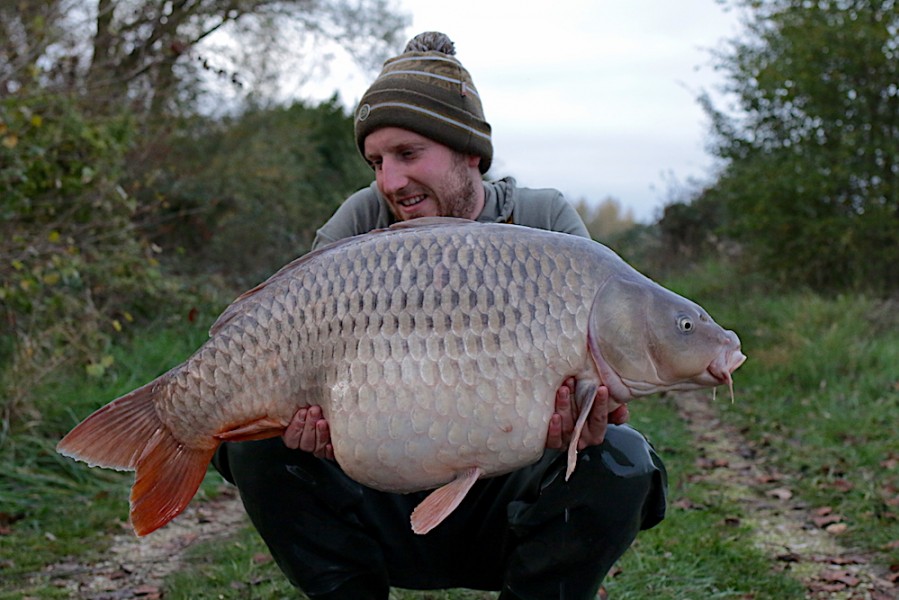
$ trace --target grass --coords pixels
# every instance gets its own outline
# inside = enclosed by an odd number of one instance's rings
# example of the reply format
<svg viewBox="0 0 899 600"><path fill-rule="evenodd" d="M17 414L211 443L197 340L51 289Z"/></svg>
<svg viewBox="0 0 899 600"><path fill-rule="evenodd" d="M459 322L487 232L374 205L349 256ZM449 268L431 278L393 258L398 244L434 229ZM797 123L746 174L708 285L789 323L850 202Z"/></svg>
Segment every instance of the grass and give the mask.
<svg viewBox="0 0 899 600"><path fill-rule="evenodd" d="M705 271L674 281L672 287L702 303L718 321L740 333L749 360L736 375L737 403L722 405L722 418L740 428L768 462L784 473L784 483L812 507L830 507L848 527L840 538L844 545L881 555L885 563L899 564L899 549L889 547L899 536L899 453L895 445L895 423L899 421L899 330L895 304L857 296L826 298L804 293L777 295L726 285L721 273ZM110 349L114 365L102 376L90 376L80 368L36 383L36 402L28 417L13 424L0 447L0 527L11 522L0 536L0 598L66 597L42 571L46 565L70 561L89 562L101 558L108 539L125 527L130 475L89 468L54 453L59 437L90 411L179 363L205 339L205 325L178 324L150 327L132 342ZM606 584L613 598L691 599L696 598L803 598L802 586L785 574L772 571L772 562L750 543L752 521L745 508L713 485L696 480L696 445L670 398L643 399L632 410L632 424L651 438L668 466L671 488L669 516L659 527L641 534ZM267 552L259 537L249 527L224 540L192 548L186 567L166 580L165 598L297 598L272 561L258 559ZM394 590L393 600L488 600L496 594L456 590L426 593Z"/></svg>
<svg viewBox="0 0 899 600"><path fill-rule="evenodd" d="M694 297L709 296L706 306L718 321L739 332L749 359L736 375L740 400L723 412L723 417L735 424L763 451L763 457L786 473L786 483L814 508L830 508L848 526L841 538L844 544L882 553L888 564L899 564L899 548L889 546L899 540L899 448L896 444L895 427L899 417L899 306L896 301L846 295L827 298L804 292L785 294L756 294L735 301L718 288L720 280L701 272L674 285Z"/></svg>
<svg viewBox="0 0 899 600"><path fill-rule="evenodd" d="M639 535L636 542L617 565L622 571L605 582L611 597L637 600L647 598L661 599L734 598L777 599L798 597L802 587L782 574L772 572L770 561L749 543L750 531L742 524L744 509L714 486L696 479L698 454L697 445L676 411L672 396L647 398L632 406L631 424L648 437L664 460L669 474L669 505L667 517L660 525Z"/></svg>
<svg viewBox="0 0 899 600"><path fill-rule="evenodd" d="M34 385L34 405L27 415L12 425L0 448L0 517L12 522L10 534L0 536L0 599L12 590L21 590L23 578L36 574L37 582L29 591L40 597L55 597L58 592L39 575L41 567L77 556L90 561L100 555L110 534L122 532L127 523L128 495L133 475L102 469L93 469L58 454L54 446L68 430L91 412L118 396L160 374L187 356L206 336L205 328L188 324L183 326L149 327L143 335L133 341L110 349L113 367L102 376L92 376L82 369L58 373Z"/></svg>

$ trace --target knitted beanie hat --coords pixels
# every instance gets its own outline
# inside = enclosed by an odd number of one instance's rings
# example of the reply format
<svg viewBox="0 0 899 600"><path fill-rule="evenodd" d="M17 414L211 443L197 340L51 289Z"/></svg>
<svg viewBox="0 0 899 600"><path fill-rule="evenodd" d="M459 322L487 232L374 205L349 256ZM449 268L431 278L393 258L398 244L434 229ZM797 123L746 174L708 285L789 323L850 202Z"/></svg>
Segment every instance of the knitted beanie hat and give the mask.
<svg viewBox="0 0 899 600"><path fill-rule="evenodd" d="M363 95L355 114L355 138L360 152L364 154L364 142L367 135L380 128L394 126L415 132L461 153L480 156L480 172L485 173L491 164L493 153L490 125L486 122L479 96L469 73L455 57L454 43L444 34L436 32L425 32L412 39L407 45L403 54L386 61L379 76Z"/></svg>

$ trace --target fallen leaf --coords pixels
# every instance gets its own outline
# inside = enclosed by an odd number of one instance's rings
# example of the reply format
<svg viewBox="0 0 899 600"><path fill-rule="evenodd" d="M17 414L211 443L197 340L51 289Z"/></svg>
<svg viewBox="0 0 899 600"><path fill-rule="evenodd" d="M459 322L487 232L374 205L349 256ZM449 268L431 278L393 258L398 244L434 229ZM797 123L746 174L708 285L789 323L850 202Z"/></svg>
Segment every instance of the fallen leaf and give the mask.
<svg viewBox="0 0 899 600"><path fill-rule="evenodd" d="M831 482L830 487L838 491L843 492L848 492L854 488L854 484L847 480L841 478Z"/></svg>
<svg viewBox="0 0 899 600"><path fill-rule="evenodd" d="M848 525L844 523L836 523L826 526L824 530L833 535L840 535L844 533L848 529Z"/></svg>
<svg viewBox="0 0 899 600"><path fill-rule="evenodd" d="M840 515L835 513L832 513L821 516L816 516L811 519L818 528L825 528L834 524L841 522L844 518Z"/></svg>
<svg viewBox="0 0 899 600"><path fill-rule="evenodd" d="M868 564L869 561L863 556L859 555L841 555L843 556L829 557L827 561L835 565L851 565L849 564L861 565Z"/></svg>
<svg viewBox="0 0 899 600"><path fill-rule="evenodd" d="M706 506L696 503L689 499L685 498L681 498L674 502L672 506L685 510L702 510L706 508Z"/></svg>
<svg viewBox="0 0 899 600"><path fill-rule="evenodd" d="M800 562L801 558L800 554L790 552L779 555L775 557L779 561L791 563L796 563Z"/></svg>
<svg viewBox="0 0 899 600"><path fill-rule="evenodd" d="M776 488L765 492L767 496L775 498L782 500L788 500L792 498L793 494L791 490L784 488Z"/></svg>
<svg viewBox="0 0 899 600"><path fill-rule="evenodd" d="M844 584L836 583L821 583L813 582L808 585L809 590L815 592L835 593L838 592L843 591L847 588Z"/></svg>
<svg viewBox="0 0 899 600"><path fill-rule="evenodd" d="M850 572L845 570L839 571L832 571L830 570L822 572L820 576L824 580L830 582L840 583L848 587L856 587L861 581Z"/></svg>
<svg viewBox="0 0 899 600"><path fill-rule="evenodd" d="M729 461L721 458L713 459L702 457L696 460L696 467L703 469L708 469L725 468L729 466Z"/></svg>

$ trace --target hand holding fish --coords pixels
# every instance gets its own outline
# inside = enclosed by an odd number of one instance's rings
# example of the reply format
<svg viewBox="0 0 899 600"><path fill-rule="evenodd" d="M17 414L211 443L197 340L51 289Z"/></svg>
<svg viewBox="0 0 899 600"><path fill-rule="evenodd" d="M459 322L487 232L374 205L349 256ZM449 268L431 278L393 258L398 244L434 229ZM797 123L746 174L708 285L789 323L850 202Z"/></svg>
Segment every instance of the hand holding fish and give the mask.
<svg viewBox="0 0 899 600"><path fill-rule="evenodd" d="M314 405L308 407L304 407L297 410L282 436L284 443L288 448L311 452L318 458L334 460L334 453L330 438L330 431L327 421L323 416L320 406Z"/></svg>
<svg viewBox="0 0 899 600"><path fill-rule="evenodd" d="M599 386L597 390L594 402L590 410L590 414L579 437L578 450L582 450L587 447L601 444L605 437L605 433L608 423L619 425L626 423L629 417L627 405L621 405L609 413L609 391L605 386ZM564 381L562 386L556 391L555 406L555 411L551 418L546 443L546 448L553 449L563 449L568 446L578 416L576 408L571 400L575 393L575 379L571 377Z"/></svg>

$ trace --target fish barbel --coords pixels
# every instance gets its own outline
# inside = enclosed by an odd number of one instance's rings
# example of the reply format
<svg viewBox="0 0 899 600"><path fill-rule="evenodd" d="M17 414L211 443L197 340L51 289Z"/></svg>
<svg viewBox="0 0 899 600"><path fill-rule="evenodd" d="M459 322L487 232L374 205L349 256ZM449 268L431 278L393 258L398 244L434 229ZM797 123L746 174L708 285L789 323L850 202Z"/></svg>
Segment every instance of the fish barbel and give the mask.
<svg viewBox="0 0 899 600"><path fill-rule="evenodd" d="M568 454L568 475L576 466L577 439L599 385L608 386L613 406L657 391L732 385L731 374L745 359L737 336L716 324L701 307L644 277L603 245L580 237L511 225L477 223L454 219L415 219L381 231L342 240L297 259L231 304L212 326L209 340L181 365L94 412L61 440L57 451L95 466L136 471L130 510L132 526L139 536L159 528L183 511L199 487L214 452L221 442L263 439L280 435L300 406L320 405L328 422L336 461L353 480L380 490L401 493L436 488L412 513L413 530L424 534L450 514L477 479L509 472L538 460L543 453L556 391L569 376L577 379L574 401L580 412Z"/></svg>

